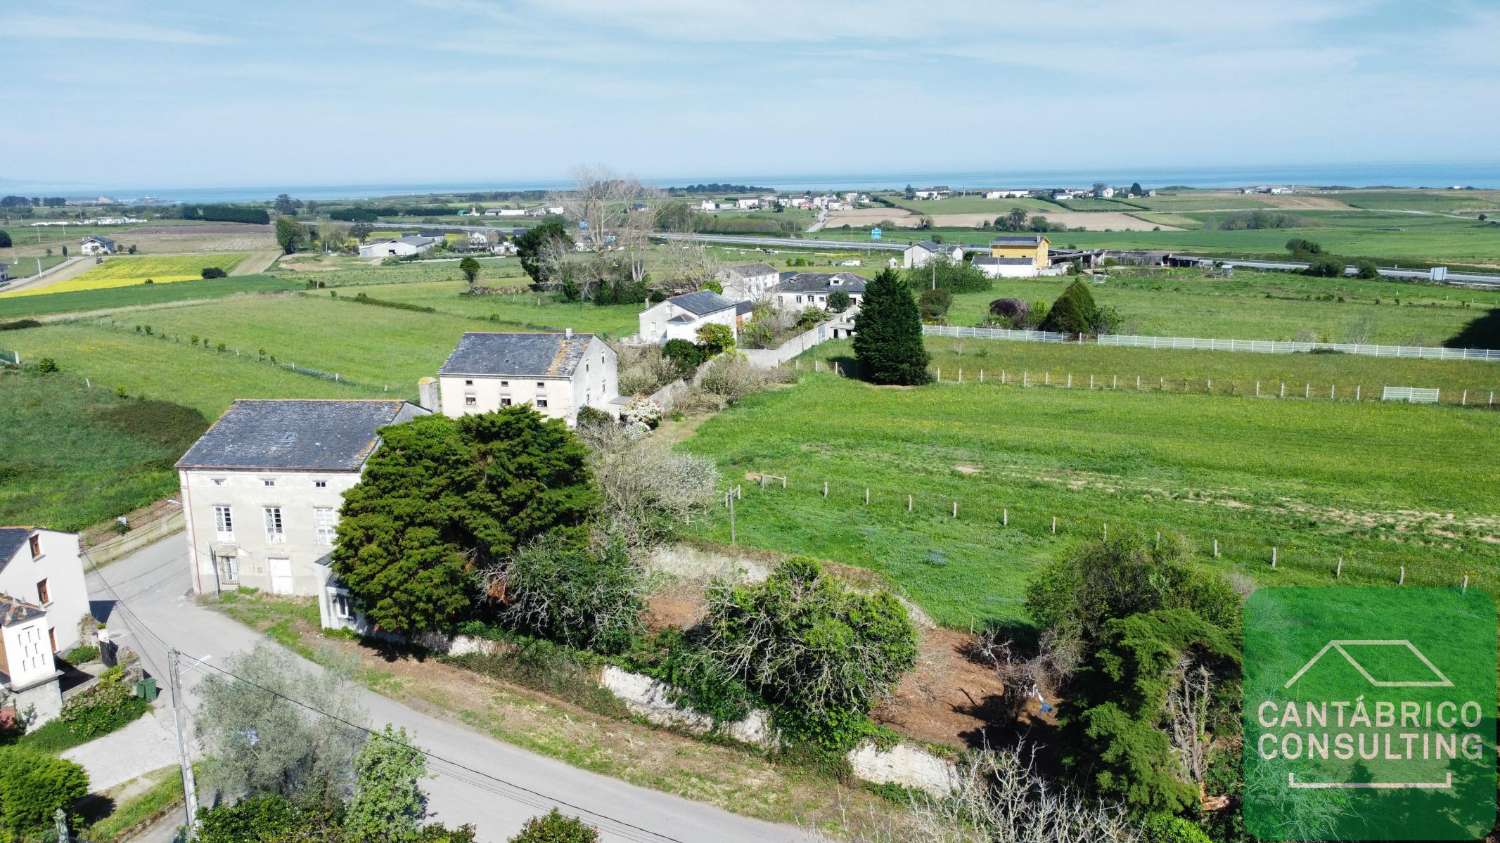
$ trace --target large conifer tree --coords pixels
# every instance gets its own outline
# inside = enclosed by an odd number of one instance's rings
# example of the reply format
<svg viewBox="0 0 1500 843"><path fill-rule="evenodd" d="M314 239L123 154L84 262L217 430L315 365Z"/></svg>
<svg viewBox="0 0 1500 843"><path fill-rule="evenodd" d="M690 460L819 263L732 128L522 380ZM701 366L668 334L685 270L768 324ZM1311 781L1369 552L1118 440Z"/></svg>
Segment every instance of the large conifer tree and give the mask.
<svg viewBox="0 0 1500 843"><path fill-rule="evenodd" d="M923 344L921 321L917 305L909 289L894 270L886 269L869 282L855 324L854 350L865 377L876 384L918 385L927 383L930 378L926 368L929 360Z"/></svg>

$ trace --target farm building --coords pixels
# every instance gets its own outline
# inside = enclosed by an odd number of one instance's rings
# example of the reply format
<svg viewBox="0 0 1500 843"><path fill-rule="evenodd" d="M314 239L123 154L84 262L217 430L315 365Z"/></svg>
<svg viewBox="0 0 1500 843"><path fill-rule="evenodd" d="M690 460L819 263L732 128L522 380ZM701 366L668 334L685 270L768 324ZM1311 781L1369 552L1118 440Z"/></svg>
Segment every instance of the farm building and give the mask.
<svg viewBox="0 0 1500 843"><path fill-rule="evenodd" d="M396 240L384 240L359 246L359 253L361 257L404 257L424 253L435 247L439 241L437 238L413 235L409 235Z"/></svg>
<svg viewBox="0 0 1500 843"><path fill-rule="evenodd" d="M379 429L426 414L427 410L401 400L238 400L216 421L177 463L186 525L189 564L195 592L203 595L246 586L273 594L317 597L323 627L358 627L360 623L347 593L333 581L330 559L343 494L357 483L370 457L380 445Z"/></svg>
<svg viewBox="0 0 1500 843"><path fill-rule="evenodd" d="M1001 189L999 190L989 190L984 193L984 198L988 200L992 200L1008 198L1024 198L1030 195L1029 190L1019 189Z"/></svg>
<svg viewBox="0 0 1500 843"><path fill-rule="evenodd" d="M542 415L575 424L579 410L586 406L619 415L617 353L594 334L574 334L570 329L561 333L465 333L438 373L439 409L450 417L494 411L515 404L530 404Z"/></svg>
<svg viewBox="0 0 1500 843"><path fill-rule="evenodd" d="M723 267L715 275L722 285L724 295L733 300L758 300L768 295L779 281L779 274L775 268L766 263L758 262Z"/></svg>
<svg viewBox="0 0 1500 843"><path fill-rule="evenodd" d="M991 255L980 255L973 258L971 265L990 278L1024 278L1037 277L1039 272L1032 258L995 257Z"/></svg>
<svg viewBox="0 0 1500 843"><path fill-rule="evenodd" d="M98 256L116 254L116 243L110 238L96 235L82 238L80 242L80 252L85 255Z"/></svg>
<svg viewBox="0 0 1500 843"><path fill-rule="evenodd" d="M954 262L962 261L964 252L961 244L940 244L930 240L922 240L909 245L903 252L903 267L908 268L916 268L925 266L935 258L942 257Z"/></svg>
<svg viewBox="0 0 1500 843"><path fill-rule="evenodd" d="M639 316L639 338L646 342L660 345L673 338L696 342L698 330L705 325L717 323L729 326L737 338L736 300L711 291L698 291L671 297L643 311Z"/></svg>
<svg viewBox="0 0 1500 843"><path fill-rule="evenodd" d="M850 297L852 306L857 306L863 298L866 282L863 277L852 273L840 272L836 273L794 273L786 277L776 289L775 295L777 308L800 310L810 307L827 307L828 296L837 291L846 292Z"/></svg>
<svg viewBox="0 0 1500 843"><path fill-rule="evenodd" d="M91 612L77 534L27 527L4 527L0 529L0 673L0 681L19 712L34 706L37 718L33 726L53 718L61 711L62 699L54 654L76 647L81 641L80 621Z"/></svg>
<svg viewBox="0 0 1500 843"><path fill-rule="evenodd" d="M1025 258L1031 260L1038 270L1045 269L1050 266L1050 242L1045 235L1011 235L996 237L991 242L991 256L997 258Z"/></svg>

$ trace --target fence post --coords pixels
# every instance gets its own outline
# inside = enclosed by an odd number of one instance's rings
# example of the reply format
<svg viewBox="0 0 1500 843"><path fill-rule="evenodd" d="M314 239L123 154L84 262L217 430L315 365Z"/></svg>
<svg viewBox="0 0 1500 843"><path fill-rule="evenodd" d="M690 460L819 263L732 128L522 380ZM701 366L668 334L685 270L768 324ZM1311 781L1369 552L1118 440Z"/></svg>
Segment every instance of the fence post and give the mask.
<svg viewBox="0 0 1500 843"><path fill-rule="evenodd" d="M1467 393L1467 389L1464 389L1461 394L1461 406L1466 406Z"/></svg>
<svg viewBox="0 0 1500 843"><path fill-rule="evenodd" d="M1255 397L1260 397L1260 382L1257 380L1255 383Z"/></svg>
<svg viewBox="0 0 1500 843"><path fill-rule="evenodd" d="M1330 385L1330 400L1336 400L1336 385Z"/></svg>
<svg viewBox="0 0 1500 843"><path fill-rule="evenodd" d="M1044 385L1050 386L1050 368L1044 372Z"/></svg>
<svg viewBox="0 0 1500 843"><path fill-rule="evenodd" d="M828 481L825 480L823 483L822 496L827 499L828 496Z"/></svg>
<svg viewBox="0 0 1500 843"><path fill-rule="evenodd" d="M1356 384L1356 388L1355 397L1355 401L1358 402L1361 400L1361 385Z"/></svg>
<svg viewBox="0 0 1500 843"><path fill-rule="evenodd" d="M1466 593L1468 587L1469 581L1469 577L1466 573L1463 578L1461 587L1462 593Z"/></svg>
<svg viewBox="0 0 1500 843"><path fill-rule="evenodd" d="M1277 567L1278 555L1278 548L1275 546L1272 547L1271 562L1271 568L1274 569Z"/></svg>
<svg viewBox="0 0 1500 843"><path fill-rule="evenodd" d="M979 382L982 384L984 381L984 370L980 368L979 373Z"/></svg>
<svg viewBox="0 0 1500 843"><path fill-rule="evenodd" d="M963 381L963 371L962 367L958 367L957 383L962 385Z"/></svg>
<svg viewBox="0 0 1500 843"><path fill-rule="evenodd" d="M1285 385L1284 381L1280 383L1279 398L1284 399L1285 395Z"/></svg>
<svg viewBox="0 0 1500 843"><path fill-rule="evenodd" d="M1399 574L1398 585L1404 585L1405 573L1405 566L1401 565Z"/></svg>
<svg viewBox="0 0 1500 843"><path fill-rule="evenodd" d="M1219 558L1220 554L1219 545L1217 538L1213 540L1213 558Z"/></svg>
<svg viewBox="0 0 1500 843"><path fill-rule="evenodd" d="M1136 377L1136 390L1139 391L1141 390L1141 378L1138 374Z"/></svg>
<svg viewBox="0 0 1500 843"><path fill-rule="evenodd" d="M1008 526L1008 508L1002 508L1002 526Z"/></svg>
<svg viewBox="0 0 1500 843"><path fill-rule="evenodd" d="M1057 531L1057 519L1054 515L1051 520L1051 532L1055 535Z"/></svg>
<svg viewBox="0 0 1500 843"><path fill-rule="evenodd" d="M952 518L958 518L958 503L955 499L952 504Z"/></svg>
<svg viewBox="0 0 1500 843"><path fill-rule="evenodd" d="M1029 372L1024 370L1023 371L1023 387L1029 387Z"/></svg>
<svg viewBox="0 0 1500 843"><path fill-rule="evenodd" d="M1343 562L1342 555L1337 560L1335 575L1336 579L1341 579L1341 574Z"/></svg>
<svg viewBox="0 0 1500 843"><path fill-rule="evenodd" d="M936 370L936 378L935 378L938 383L941 383L941 367L937 367Z"/></svg>
<svg viewBox="0 0 1500 843"><path fill-rule="evenodd" d="M1104 541L1108 541L1108 526L1107 522L1103 522L1102 538Z"/></svg>
<svg viewBox="0 0 1500 843"><path fill-rule="evenodd" d="M1073 378L1071 373L1067 374L1066 388L1072 389L1072 384Z"/></svg>
<svg viewBox="0 0 1500 843"><path fill-rule="evenodd" d="M1310 383L1305 383L1305 390L1304 399L1310 399Z"/></svg>
<svg viewBox="0 0 1500 843"><path fill-rule="evenodd" d="M865 505L869 505L870 501L870 492L869 487L865 487L864 498Z"/></svg>
<svg viewBox="0 0 1500 843"><path fill-rule="evenodd" d="M1112 383L1111 390L1117 390L1118 386L1118 376L1115 374L1112 378Z"/></svg>
<svg viewBox="0 0 1500 843"><path fill-rule="evenodd" d="M910 494L908 494L907 509L908 513L912 512L913 508L913 496Z"/></svg>
<svg viewBox="0 0 1500 843"><path fill-rule="evenodd" d="M1212 379L1207 377L1206 382L1206 393L1212 393Z"/></svg>

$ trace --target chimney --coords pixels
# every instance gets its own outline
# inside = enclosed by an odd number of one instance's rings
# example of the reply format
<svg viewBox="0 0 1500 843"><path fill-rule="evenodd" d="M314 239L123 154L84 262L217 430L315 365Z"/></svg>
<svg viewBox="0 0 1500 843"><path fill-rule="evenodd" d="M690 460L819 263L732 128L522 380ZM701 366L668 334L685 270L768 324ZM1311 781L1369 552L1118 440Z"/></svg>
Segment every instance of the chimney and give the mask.
<svg viewBox="0 0 1500 843"><path fill-rule="evenodd" d="M570 340L573 336L573 332L572 328L565 328L565 338Z"/></svg>
<svg viewBox="0 0 1500 843"><path fill-rule="evenodd" d="M418 403L422 408L435 413L439 411L439 398L438 385L436 379L431 377L424 377L418 381Z"/></svg>

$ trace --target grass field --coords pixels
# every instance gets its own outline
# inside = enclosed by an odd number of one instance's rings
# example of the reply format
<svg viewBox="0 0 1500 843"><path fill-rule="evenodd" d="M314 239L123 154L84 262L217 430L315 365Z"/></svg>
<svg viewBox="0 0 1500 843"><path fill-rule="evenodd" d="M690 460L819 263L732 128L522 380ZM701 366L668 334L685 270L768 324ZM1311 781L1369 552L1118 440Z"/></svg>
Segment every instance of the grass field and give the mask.
<svg viewBox="0 0 1500 843"><path fill-rule="evenodd" d="M926 337L924 342L931 358L929 369L947 381L958 379L961 370L966 383L976 383L983 373L985 386L1030 384L1063 387L1071 374L1074 389L1089 389L1091 376L1096 388L1134 391L1139 377L1141 391L1254 397L1258 386L1262 397L1278 396L1283 383L1288 397L1300 399L1309 394L1316 400L1378 400L1384 385L1440 388L1442 402L1487 406L1492 394L1500 408L1500 366L1493 362L1393 359L1331 354L1272 354L1142 349L1069 343L1062 344ZM854 372L852 350L846 341L821 344L810 355L822 360L837 360Z"/></svg>
<svg viewBox="0 0 1500 843"><path fill-rule="evenodd" d="M179 485L173 464L209 423L202 413L173 403L120 398L103 386L87 388L82 379L66 373L44 375L0 370L0 459L0 524L27 524L74 531L140 507L171 493Z"/></svg>
<svg viewBox="0 0 1500 843"><path fill-rule="evenodd" d="M463 275L458 267L459 259L401 262L390 266L380 265L371 266L369 260L339 256L299 256L283 260L275 271L278 276L317 282L329 287L380 284L393 284L423 281L463 281ZM493 287L522 286L529 281L515 258L478 258L481 265L480 285ZM294 267L308 267L300 271Z"/></svg>
<svg viewBox="0 0 1500 843"><path fill-rule="evenodd" d="M1467 324L1500 307L1500 292L1401 282L1314 278L1288 273L1237 272L1232 278L1211 278L1196 270L1139 270L1113 269L1108 280L1091 287L1097 303L1118 309L1124 321L1116 333L1246 339L1305 340L1436 346L1458 334ZM1003 296L1051 303L1072 280L1065 278L997 279L991 292L957 294L947 319L953 325L977 325L987 317L989 302Z"/></svg>
<svg viewBox="0 0 1500 843"><path fill-rule="evenodd" d="M205 280L190 284L141 285L0 299L0 320L128 307L148 307L198 299L211 299L247 293L267 293L302 289L305 285L297 281L265 275L248 275L229 278Z"/></svg>
<svg viewBox="0 0 1500 843"><path fill-rule="evenodd" d="M23 297L142 285L149 279L154 285L203 280L200 272L207 267L217 267L228 272L247 256L243 254L214 254L210 255L165 256L110 256L102 263L73 278L55 284L4 293L0 293L0 297Z"/></svg>
<svg viewBox="0 0 1500 843"><path fill-rule="evenodd" d="M639 327L638 316L644 305L597 305L585 302L558 302L549 295L526 292L480 296L461 295L467 285L460 281L438 281L434 282L408 282L397 285L354 286L338 289L340 296L353 296L363 293L380 300L431 307L442 313L489 320L493 325L471 325L469 330L559 330L572 327L575 331L602 333L615 338L636 333ZM307 296L317 296L318 292L308 291Z"/></svg>
<svg viewBox="0 0 1500 843"><path fill-rule="evenodd" d="M59 255L34 257L28 256L12 257L6 254L0 254L0 261L8 265L7 275L13 280L34 276L39 270L44 271L61 263L67 259Z"/></svg>
<svg viewBox="0 0 1500 843"><path fill-rule="evenodd" d="M1492 211L1500 210L1500 191L1488 190L1464 191L1440 190L1360 190L1335 193L1331 195L1353 207L1371 209L1393 209L1445 213Z"/></svg>
<svg viewBox="0 0 1500 843"><path fill-rule="evenodd" d="M1079 539L1128 528L1182 532L1196 544L1200 561L1249 574L1262 583L1327 583L1340 555L1348 583L1393 583L1404 563L1409 583L1452 585L1466 572L1482 587L1493 588L1500 530L1483 469L1500 458L1500 415L1469 410L1291 401L1259 404L1202 396L1109 394L1059 390L987 389L942 385L911 389L878 388L825 374L804 376L801 386L756 395L703 424L682 448L714 458L729 481L744 484L735 523L740 544L822 557L882 572L941 623L961 628L984 621L1022 618L1021 597L1029 571ZM693 529L710 540L729 541L728 519L722 512ZM790 487L759 489L747 476L754 471L788 476ZM1211 541L1220 541L1222 559L1211 560ZM1278 547L1278 568L1268 567L1272 545Z"/></svg>

